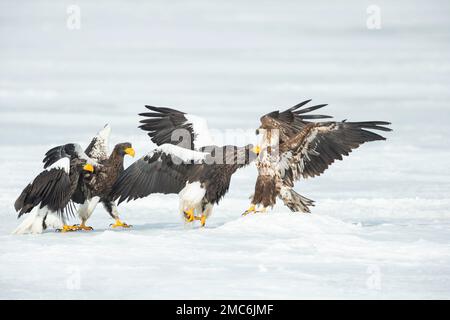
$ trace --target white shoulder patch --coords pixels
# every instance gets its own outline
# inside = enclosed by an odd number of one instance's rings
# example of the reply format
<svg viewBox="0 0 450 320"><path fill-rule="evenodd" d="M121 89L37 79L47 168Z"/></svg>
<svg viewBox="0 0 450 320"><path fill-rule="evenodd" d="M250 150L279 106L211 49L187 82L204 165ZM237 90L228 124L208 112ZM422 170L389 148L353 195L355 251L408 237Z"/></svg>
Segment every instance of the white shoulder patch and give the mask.
<svg viewBox="0 0 450 320"><path fill-rule="evenodd" d="M208 155L210 153L206 153L188 149L177 146L170 144L163 144L157 148L152 151L149 155L153 155L155 152L159 152L160 151L168 155L173 155L181 159L182 161L187 162L192 160L197 161L201 161L205 159Z"/></svg>
<svg viewBox="0 0 450 320"><path fill-rule="evenodd" d="M61 158L61 159L57 161L46 169L48 171L55 168L58 169L62 169L67 173L69 173L70 169L70 159L66 158Z"/></svg>
<svg viewBox="0 0 450 320"><path fill-rule="evenodd" d="M214 141L209 131L207 123L205 119L192 115L185 114L185 116L189 123L191 123L193 127L194 133L194 145L195 149L198 149L205 146L210 146L215 145Z"/></svg>
<svg viewBox="0 0 450 320"><path fill-rule="evenodd" d="M88 163L94 166L101 166L98 162L91 158L87 155L79 144L74 144L75 146L75 151L77 155L80 159L84 160Z"/></svg>

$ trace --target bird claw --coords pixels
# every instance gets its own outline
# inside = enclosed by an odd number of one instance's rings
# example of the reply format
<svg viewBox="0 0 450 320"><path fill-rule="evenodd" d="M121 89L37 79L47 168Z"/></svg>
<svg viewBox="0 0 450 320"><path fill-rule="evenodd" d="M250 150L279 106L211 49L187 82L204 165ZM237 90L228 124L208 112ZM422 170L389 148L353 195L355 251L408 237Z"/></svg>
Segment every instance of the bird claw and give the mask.
<svg viewBox="0 0 450 320"><path fill-rule="evenodd" d="M250 208L245 211L242 215L243 216L247 216L248 214L255 213L253 214L258 213L264 213L266 212L266 208L264 208L261 210L256 210L256 206L255 205L251 205Z"/></svg>
<svg viewBox="0 0 450 320"><path fill-rule="evenodd" d="M243 216L245 216L251 213L256 213L257 211L256 212L256 207L255 205L251 205L242 215Z"/></svg>
<svg viewBox="0 0 450 320"><path fill-rule="evenodd" d="M190 209L186 211L184 211L184 217L186 222L188 223L193 222L197 218L194 214L194 209Z"/></svg>
<svg viewBox="0 0 450 320"><path fill-rule="evenodd" d="M110 224L110 227L115 228L121 227L124 228L131 228L132 226L133 225L129 225L125 223L118 219L117 219L114 224Z"/></svg>
<svg viewBox="0 0 450 320"><path fill-rule="evenodd" d="M185 222L189 223L199 220L201 224L201 227L204 227L206 223L206 216L202 214L201 216L196 216L194 213L194 209L190 209L186 211L184 211L184 214Z"/></svg>
<svg viewBox="0 0 450 320"><path fill-rule="evenodd" d="M56 232L64 233L67 232L71 232L78 231L78 228L75 226L64 225L61 229L56 229Z"/></svg>
<svg viewBox="0 0 450 320"><path fill-rule="evenodd" d="M201 227L204 227L206 223L206 216L204 215L200 215L202 216L194 216L194 220L199 220L201 224Z"/></svg>
<svg viewBox="0 0 450 320"><path fill-rule="evenodd" d="M93 227L84 225L85 224L80 224L82 225L75 225L72 227L77 227L77 230L91 231L94 230Z"/></svg>

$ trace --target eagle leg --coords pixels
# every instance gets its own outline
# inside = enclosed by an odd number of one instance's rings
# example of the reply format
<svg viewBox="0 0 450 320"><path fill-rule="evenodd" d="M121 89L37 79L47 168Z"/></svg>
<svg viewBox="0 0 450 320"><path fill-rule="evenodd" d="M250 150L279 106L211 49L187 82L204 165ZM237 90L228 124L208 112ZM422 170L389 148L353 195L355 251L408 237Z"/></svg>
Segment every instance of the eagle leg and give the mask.
<svg viewBox="0 0 450 320"><path fill-rule="evenodd" d="M78 230L76 226L62 225L64 226L60 229L56 229L57 232L61 232L61 233L77 231Z"/></svg>
<svg viewBox="0 0 450 320"><path fill-rule="evenodd" d="M115 228L119 227L126 228L131 228L132 226L133 225L129 225L123 222L119 219L116 219L114 224L111 224L110 227Z"/></svg>
<svg viewBox="0 0 450 320"><path fill-rule="evenodd" d="M88 226L86 226L84 221L83 220L81 224L77 224L72 226L68 226L72 229L68 231L78 231L82 230L87 231L92 231L93 229L92 227Z"/></svg>
<svg viewBox="0 0 450 320"><path fill-rule="evenodd" d="M256 206L254 204L250 204L252 205L241 215L244 216L245 216L251 213L255 213L257 212L256 210Z"/></svg>
<svg viewBox="0 0 450 320"><path fill-rule="evenodd" d="M197 217L194 214L194 209L192 208L184 211L184 215L185 221L189 223L195 221Z"/></svg>
<svg viewBox="0 0 450 320"><path fill-rule="evenodd" d="M76 226L78 227L78 230L92 231L94 229L90 226L86 226L84 220L81 224L81 225Z"/></svg>
<svg viewBox="0 0 450 320"><path fill-rule="evenodd" d="M202 215L200 219L201 225L201 227L205 227L206 221L206 216L204 215Z"/></svg>
<svg viewBox="0 0 450 320"><path fill-rule="evenodd" d="M245 216L251 213L264 213L268 210L267 209L266 207L261 208L263 209L258 210L256 209L256 205L254 205L252 204L249 209L248 209L241 215L244 216Z"/></svg>
<svg viewBox="0 0 450 320"><path fill-rule="evenodd" d="M201 216L194 216L194 220L199 220L201 224L201 227L204 227L206 223L206 215L202 214Z"/></svg>

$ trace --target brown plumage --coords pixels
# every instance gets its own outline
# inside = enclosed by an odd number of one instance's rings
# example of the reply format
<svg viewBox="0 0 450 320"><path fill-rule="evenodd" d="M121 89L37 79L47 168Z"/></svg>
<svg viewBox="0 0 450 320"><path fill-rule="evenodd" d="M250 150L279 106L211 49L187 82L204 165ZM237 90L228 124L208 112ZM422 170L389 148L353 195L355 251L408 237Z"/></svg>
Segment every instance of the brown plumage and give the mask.
<svg viewBox="0 0 450 320"><path fill-rule="evenodd" d="M307 100L283 112L276 111L261 117L261 125L257 132L262 133L262 151L256 163L259 175L256 182L254 195L252 199L252 205L247 212L255 211L258 206L265 208L274 206L277 197L281 199L287 207L293 211L310 212L309 207L314 205L312 200L302 196L293 190L294 182L302 178L312 178L321 174L336 160L341 160L353 150L366 142L381 140L385 140L385 138L369 130L392 131L386 127L390 122L379 121L357 122L337 122L333 121L321 122L310 122L305 120L328 118L330 116L318 115L305 115L305 113L324 107L324 104L303 109L299 109L311 100Z"/></svg>
<svg viewBox="0 0 450 320"><path fill-rule="evenodd" d="M135 153L130 142L117 144L109 156L108 143L111 128L107 124L92 140L87 149L84 152L78 144L69 144L56 147L48 151L44 160L45 168L62 158L68 158L72 162L82 159L92 164L94 171L90 173L82 173L76 189L71 198L72 201L81 205L78 209L77 214L81 220L81 225L74 226L74 229L78 229L91 230L92 228L85 225L99 202L103 204L109 215L117 221L112 227L120 226L123 227L129 227L120 221L117 207L111 195L112 188L118 177L124 170L123 164L125 155L129 155L134 156Z"/></svg>
<svg viewBox="0 0 450 320"><path fill-rule="evenodd" d="M94 173L86 173L83 180L87 188L85 198L100 197L100 202L107 201L113 201L110 198L111 189L119 176L124 170L124 156L126 155L125 150L133 146L129 143L121 143L116 145L111 154L107 159L98 162L99 165L94 167Z"/></svg>
<svg viewBox="0 0 450 320"><path fill-rule="evenodd" d="M108 158L98 161L98 164L94 166L94 172L84 174L78 188L73 197L74 201L81 204L78 213L81 220L81 228L84 228L87 221L95 209L96 205L100 202L113 219L120 221L116 205L111 194L112 188L119 176L124 170L123 164L125 155L131 153L134 157L134 151L130 142L117 144Z"/></svg>
<svg viewBox="0 0 450 320"><path fill-rule="evenodd" d="M143 118L140 128L147 132L151 139L158 147L126 169L120 176L113 188L113 197L118 199L119 203L142 198L154 193L162 193L166 194L177 193L180 198L180 210L185 216L187 223L200 219L203 226L206 220L211 214L214 204L218 204L228 191L232 176L238 169L251 163L256 157L251 144L243 147L231 146L216 146L208 133L206 121L174 109L150 106L146 106L151 112L142 113ZM199 213L196 217L193 212Z"/></svg>

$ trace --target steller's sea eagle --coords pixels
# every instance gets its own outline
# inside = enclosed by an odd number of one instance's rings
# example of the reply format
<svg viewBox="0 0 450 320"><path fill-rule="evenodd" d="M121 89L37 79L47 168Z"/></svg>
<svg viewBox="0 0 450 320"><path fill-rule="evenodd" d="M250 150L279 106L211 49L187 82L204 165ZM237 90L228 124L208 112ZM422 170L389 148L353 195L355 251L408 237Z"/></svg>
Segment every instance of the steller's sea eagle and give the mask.
<svg viewBox="0 0 450 320"><path fill-rule="evenodd" d="M117 144L110 155L108 148L111 129L107 124L92 140L86 150L81 154L88 157L95 163L93 172L83 173L81 180L72 196L72 201L80 205L77 214L81 221L81 224L72 226L71 231L84 230L92 230L92 227L86 225L86 221L89 219L99 202L103 204L106 210L116 222L110 226L114 228L119 227L127 228L131 226L120 220L117 207L111 196L111 190L118 177L124 170L123 164L125 154L134 157L135 152L131 144L127 142ZM53 148L47 152L44 162L46 167L62 158L68 158L72 161L78 162L81 153L66 152L71 149L71 143Z"/></svg>
<svg viewBox="0 0 450 320"><path fill-rule="evenodd" d="M261 125L257 131L262 136L260 146L261 152L256 162L258 173L255 190L250 207L244 214L260 211L265 211L267 207L273 207L278 196L290 210L296 212L310 212L309 207L314 205L313 201L302 196L293 190L294 182L301 179L312 178L321 174L336 160L342 160L342 156L347 156L354 149L366 142L381 140L386 140L381 136L369 130L392 131L386 127L390 122L380 121L352 122L342 121L311 122L306 120L313 119L330 118L330 116L305 114L325 106L325 104L301 109L312 100L307 100L282 112L275 111L260 117Z"/></svg>
<svg viewBox="0 0 450 320"><path fill-rule="evenodd" d="M180 199L180 212L184 215L186 223L200 220L202 227L210 215L214 204L218 204L221 199L228 191L232 175L239 169L247 165L255 159L258 151L250 144L243 147L229 146L216 146L210 136L206 122L202 119L173 109L160 107L146 106L151 112L139 114L146 118L141 121L141 129L148 132L151 139L158 147L126 169L117 181L113 189L114 198L119 198L119 203L145 197L153 193L178 194Z"/></svg>
<svg viewBox="0 0 450 320"><path fill-rule="evenodd" d="M23 222L17 227L13 233L17 234L34 233L41 233L48 227L53 227L65 232L73 229L67 225L67 218L73 214L74 206L72 203L72 198L78 187L82 178L83 172L93 172L94 168L92 163L88 163L87 157L78 145L73 144L67 147L66 151L71 154L78 154L77 160L70 161L67 159L61 159L43 171L29 184L25 188L15 202L15 209L19 214L19 218L24 214L29 213Z"/></svg>

